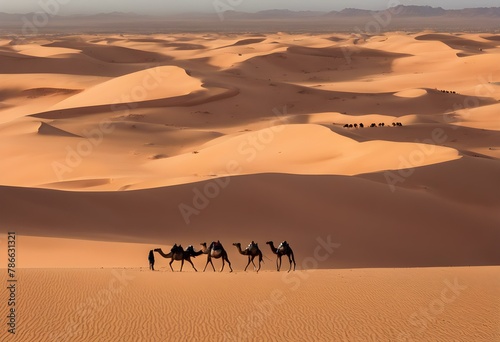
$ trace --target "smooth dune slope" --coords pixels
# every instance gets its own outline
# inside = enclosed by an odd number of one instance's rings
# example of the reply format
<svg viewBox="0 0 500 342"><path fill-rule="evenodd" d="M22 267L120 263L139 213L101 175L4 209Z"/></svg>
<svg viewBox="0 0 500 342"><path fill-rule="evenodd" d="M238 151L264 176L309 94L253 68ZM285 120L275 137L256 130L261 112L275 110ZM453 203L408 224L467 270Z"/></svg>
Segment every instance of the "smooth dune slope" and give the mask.
<svg viewBox="0 0 500 342"><path fill-rule="evenodd" d="M465 157L459 160L418 169L402 183L394 183L395 193L387 182L394 174L368 174L356 178L345 176L302 176L275 174L242 176L162 188L122 192L83 193L37 189L1 187L1 218L6 227L23 226L18 234L118 240L132 242L146 242L163 245L178 243L185 245L220 239L232 249L231 242L256 240L265 248L264 242L268 240L287 240L295 246L298 255L304 256L313 252L318 237L329 238L344 247L324 267L389 267L475 265L494 265L500 262L497 248L499 215L495 209L499 204L498 196L486 190L498 182L498 169L490 170L492 160L485 160L482 168L478 168L472 157ZM458 168L467 170L468 174L449 176L449 172ZM86 215L81 215L81 207L87 208ZM16 204L20 201L25 205L21 208ZM39 206L43 201L52 205ZM26 211L30 212L29 217L21 214ZM235 250L231 250L231 255L237 255Z"/></svg>
<svg viewBox="0 0 500 342"><path fill-rule="evenodd" d="M59 109L101 105L143 101L185 95L200 89L200 82L190 77L182 68L166 66L164 67L157 67L111 79L57 104L53 109Z"/></svg>

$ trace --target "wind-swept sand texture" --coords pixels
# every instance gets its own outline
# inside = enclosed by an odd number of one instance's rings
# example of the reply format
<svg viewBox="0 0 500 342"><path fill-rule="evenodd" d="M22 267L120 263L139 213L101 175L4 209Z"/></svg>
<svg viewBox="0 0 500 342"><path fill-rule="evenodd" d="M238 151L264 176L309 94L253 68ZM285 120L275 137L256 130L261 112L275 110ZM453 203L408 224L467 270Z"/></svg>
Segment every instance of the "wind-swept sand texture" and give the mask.
<svg viewBox="0 0 500 342"><path fill-rule="evenodd" d="M133 269L76 270L72 269L20 269L20 286L26 299L29 293L30 300L20 301L18 311L24 320L15 340L60 341L101 341L105 340L136 341L165 341L201 339L209 341L440 341L498 341L500 337L498 322L500 307L498 293L500 275L498 267L474 268L388 269L298 271L294 273L281 273L265 271L258 273L196 273L189 271L182 273L161 272ZM0 278L5 283L5 272ZM5 312L3 301L0 308Z"/></svg>
<svg viewBox="0 0 500 342"><path fill-rule="evenodd" d="M85 328L73 340L98 340L94 327L104 315L109 322L108 336L127 335L132 340L187 335L222 341L224 334L237 334L239 311L270 295L272 289L285 287L287 301L266 320L262 330L250 325L243 340L288 340L396 341L401 332L400 341L498 341L498 267L500 263L500 119L500 40L494 34L392 33L363 38L347 34L217 34L32 36L20 41L4 36L0 41L0 233L14 231L18 234L19 265L23 281L23 334L53 341L48 335L62 330L70 309L109 282L111 271L99 267L126 267L136 278L109 306L88 319L78 318ZM221 240L237 274L194 274L189 264L184 265L185 274L171 273L166 260L156 254L159 273L146 272L148 251L159 246L167 252L174 243L200 248L200 243ZM320 268L294 293L275 271L275 258L265 241L290 241L299 269ZM411 316L441 295L444 280L456 277L471 285L421 332ZM246 245L254 239L265 254L263 269L258 275L240 273L247 261L231 243ZM316 253L321 240L335 244L335 252L325 259ZM43 326L35 317L52 308L58 319ZM54 309L53 291L61 291L57 298L71 304ZM204 269L206 255L193 259L197 269ZM132 317L151 317L146 324ZM297 322L284 326L277 322Z"/></svg>

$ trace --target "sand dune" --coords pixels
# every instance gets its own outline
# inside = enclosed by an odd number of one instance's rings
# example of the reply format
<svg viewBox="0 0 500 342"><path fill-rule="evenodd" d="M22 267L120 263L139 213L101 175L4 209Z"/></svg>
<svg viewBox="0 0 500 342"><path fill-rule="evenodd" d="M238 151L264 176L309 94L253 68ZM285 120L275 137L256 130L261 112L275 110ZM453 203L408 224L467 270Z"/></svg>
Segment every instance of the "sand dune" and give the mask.
<svg viewBox="0 0 500 342"><path fill-rule="evenodd" d="M473 54L477 54L481 53L483 49L493 48L497 45L487 42L482 42L475 40L465 38L447 34L426 34L415 37L415 39L420 40L432 40L439 41L449 46L453 49L466 51L468 55Z"/></svg>
<svg viewBox="0 0 500 342"><path fill-rule="evenodd" d="M132 49L123 47L111 46L107 46L96 44L89 44L81 40L65 40L44 45L44 47L52 47L70 49L79 50L85 55L103 62L110 63L135 63L158 62L164 61L169 59L167 56L157 53Z"/></svg>
<svg viewBox="0 0 500 342"><path fill-rule="evenodd" d="M201 82L189 76L184 69L172 66L167 66L153 68L129 74L109 80L86 90L83 92L57 104L53 109L55 110L69 108L74 108L86 106L111 105L116 104L151 100L186 95L201 88Z"/></svg>
<svg viewBox="0 0 500 342"><path fill-rule="evenodd" d="M21 226L25 235L43 235L98 239L110 239L134 242L154 242L166 245L181 241L184 245L220 239L227 244L234 240L246 241L289 240L295 247L297 255L308 255L314 250L316 238L329 236L347 247L326 263L323 267L389 267L475 265L495 265L500 261L497 249L499 216L493 208L499 205L498 196L487 190L495 187L498 182L498 166L496 161L465 156L455 161L418 168L406 178L394 171L391 176L403 177L392 192L384 172L364 175L360 177L338 176L303 176L274 174L243 176L155 189L120 192L71 192L37 189L1 187L1 212L3 225L9 227ZM204 188L220 194L214 198L206 197ZM81 206L88 208L86 217L80 215ZM193 208L183 215L178 207ZM40 208L40 202L51 203L50 207ZM22 209L15 204L21 201L25 204ZM453 173L457 168L464 171L459 174ZM22 216L23 211L31 212L29 216ZM440 215L429 216L428 212L436 212ZM358 206L364 208L361 216ZM256 199L266 198L264 203ZM232 204L232 211L226 210Z"/></svg>
<svg viewBox="0 0 500 342"><path fill-rule="evenodd" d="M257 76L266 79L265 75L269 75L271 71L279 76L273 81L277 82L281 79L292 81L310 81L321 82L321 80L328 82L338 81L366 76L372 74L376 74L390 71L391 61L396 55L367 51L357 47L349 47L353 50L345 50L341 48L319 48L291 47L285 52L278 52L262 56L258 56L250 59L233 68L233 72L238 72L247 77L253 77ZM370 63L360 62L366 58L371 59ZM321 76L312 77L315 75L321 73Z"/></svg>
<svg viewBox="0 0 500 342"><path fill-rule="evenodd" d="M423 147L417 142L432 139L432 130L442 130L447 133L443 143L448 149L437 146L421 166L453 160L461 155L497 157L498 139L480 129L496 130L495 110L500 94L495 84L496 72L485 76L486 84L468 76L475 72L482 74L495 60L495 54L489 53L466 58L474 63L464 64L447 44L438 48L435 39L453 39L454 35L389 34L354 43L351 37L339 35L333 42L330 35L304 36L277 34L264 36L225 36L219 41L211 37L158 35L134 39L129 37L88 37L59 39L54 44L41 39L42 50L68 48L86 52L66 59L73 65L95 47L102 52L115 45L126 50L129 57L145 46L154 46L158 53L164 55L178 44L192 44L193 50L179 50L175 65L151 67L149 62L132 66L121 63L109 63L100 76L65 76L64 64L60 65L61 74L36 78L40 88L26 86L32 74L8 77L9 83L20 90L3 89L3 116L12 120L2 133L9 137L16 136L19 148L33 145L29 132L36 133L38 128L25 122L30 120L49 119L54 127L81 136L94 130L104 120L111 121L114 129L85 161L59 180L50 163L65 160L69 149L85 143L85 138L65 139L61 149L61 136L37 141L35 164L40 171L36 177L23 173L4 175L4 185L26 185L78 191L78 183L87 191L135 189L186 183L209 179L220 174L230 160L237 160L245 169L233 175L272 172L315 175L320 174L350 175L396 169L402 165L399 158ZM284 135L274 134L255 160L247 161L252 151L241 145L267 135L270 127L279 126L288 122ZM131 90L140 91L153 70L169 70L171 79L134 97ZM346 130L340 127L347 123L384 123L389 126L396 121L406 125L400 129L387 128ZM437 75L453 82L457 94L443 94L439 89L451 89L451 83L435 82ZM102 167L108 153L120 161L120 167ZM3 163L18 168L23 164L10 153ZM465 34L461 39L485 43L483 38ZM454 70L460 67L466 74L454 78ZM194 58L194 51L202 51L202 58ZM19 94L29 97L38 101L24 101ZM220 47L226 47L224 54L214 52ZM284 111L282 117L276 117L275 110ZM127 157L135 162L125 168ZM240 56L239 49L246 49L253 48ZM30 42L29 49L36 49L36 43ZM331 68L332 59L340 68ZM44 61L37 67L47 69ZM105 74L118 74L113 79ZM471 104L474 108L460 109ZM110 50L107 56L119 50Z"/></svg>
<svg viewBox="0 0 500 342"><path fill-rule="evenodd" d="M222 137L207 143L208 147L201 146L197 154L189 153L159 161L152 162L150 166L162 170L162 178L168 175L169 179L183 178L185 183L186 176L195 174L204 175L218 174L227 170L230 163L238 165L239 173L225 172L230 175L261 173L267 172L305 174L334 174L351 175L398 168L401 162L398 156L411 154L415 150L424 148L415 144L396 144L378 141L360 143L332 132L326 127L315 125L300 125L273 126L273 130L268 128L254 132L245 132L233 138ZM458 158L457 151L440 147L436 147L431 156L424 161L421 166L452 160ZM263 141L259 148L254 147L252 141ZM371 158L375 154L379 158ZM280 161L272 166L274 161Z"/></svg>
<svg viewBox="0 0 500 342"><path fill-rule="evenodd" d="M499 341L497 323L500 312L498 277L500 228L500 144L499 123L500 77L498 37L492 34L417 32L390 32L372 36L335 33L291 34L276 26L275 33L258 34L178 33L169 34L33 35L26 39L1 38L0 47L0 234L15 230L18 238L20 340L63 341L205 339L209 340L414 341ZM168 251L174 243L195 246L215 240L223 242L235 273L197 273L186 263L183 273L171 272L167 260L156 254L156 272L147 271L147 253L155 247ZM298 272L287 274L275 272L275 257L266 241L288 241L294 250ZM246 244L256 240L265 255L262 272L241 272L248 260L231 243ZM447 280L467 285L466 290L438 308ZM286 299L259 317L259 304L279 290ZM430 319L420 317L422 308L440 312ZM199 270L206 266L205 254L193 260ZM109 295L109 286L125 286ZM126 278L116 276L116 272L127 272Z"/></svg>
<svg viewBox="0 0 500 342"><path fill-rule="evenodd" d="M113 119L115 116L121 117L130 113L131 109L140 108L184 107L189 107L229 98L238 95L239 91L235 88L227 88L223 85L205 85L209 89L190 93L186 95L177 96L160 99L135 102L112 102L111 104L69 108L48 110L37 114L32 114L32 117L48 119L62 119L83 117L98 114L111 114ZM126 100L131 92L128 90L122 98L113 97L113 101Z"/></svg>
<svg viewBox="0 0 500 342"><path fill-rule="evenodd" d="M342 47L324 48L313 48L301 46L293 46L287 49L290 53L314 56L328 57L341 58L345 58L350 55L352 55L358 58L390 58L394 59L397 58L408 57L407 55L389 52L361 47L354 47L348 46L342 49Z"/></svg>
<svg viewBox="0 0 500 342"><path fill-rule="evenodd" d="M496 113L498 113L498 109L500 108L500 104L494 104L478 108L464 109L458 112L458 114L465 119L459 125L467 127L481 128L491 130L500 130L500 123L497 119Z"/></svg>
<svg viewBox="0 0 500 342"><path fill-rule="evenodd" d="M27 89L23 91L23 95L24 94L29 98L37 98L45 96L58 95L72 95L79 92L79 90L72 89L68 89L46 88L33 88L31 89Z"/></svg>
<svg viewBox="0 0 500 342"><path fill-rule="evenodd" d="M262 42L266 40L265 38L251 38L247 39L244 39L240 40L233 44L227 46L225 47L239 46L246 45L257 44Z"/></svg>
<svg viewBox="0 0 500 342"><path fill-rule="evenodd" d="M31 74L36 73L80 75L113 76L117 76L142 69L134 65L121 65L116 68L106 70L104 66L103 62L95 60L87 56L72 54L59 55L59 58L37 57L29 57L19 58L19 54L15 56L3 54L0 55L0 72L3 74Z"/></svg>
<svg viewBox="0 0 500 342"><path fill-rule="evenodd" d="M492 41L500 41L500 36L498 35L491 35L493 36L488 36L482 38Z"/></svg>
<svg viewBox="0 0 500 342"><path fill-rule="evenodd" d="M46 47L35 44L30 44L28 45L16 45L13 51L18 51L20 55L24 55L33 57L52 58L58 58L63 59L72 54L77 54L81 51L75 49L67 48Z"/></svg>
<svg viewBox="0 0 500 342"><path fill-rule="evenodd" d="M413 98L422 96L427 94L428 93L427 90L423 89L407 89L409 90L405 90L395 93L394 95L399 97L408 98Z"/></svg>

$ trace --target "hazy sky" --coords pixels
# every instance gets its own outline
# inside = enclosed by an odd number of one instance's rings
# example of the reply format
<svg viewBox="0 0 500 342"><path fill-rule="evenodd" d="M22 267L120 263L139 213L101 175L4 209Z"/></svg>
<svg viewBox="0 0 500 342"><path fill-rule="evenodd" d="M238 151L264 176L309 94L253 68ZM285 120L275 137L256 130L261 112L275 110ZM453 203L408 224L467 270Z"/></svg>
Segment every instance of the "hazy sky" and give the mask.
<svg viewBox="0 0 500 342"><path fill-rule="evenodd" d="M440 6L448 9L474 7L495 7L500 6L499 0L432 0L428 1L416 0L342 0L338 1L330 0L16 0L0 0L0 12L16 13L43 12L62 14L117 12L130 12L156 14L187 12L207 12L214 11L214 3L223 8L251 12L268 9L314 10L325 11L338 10L349 7L380 10L397 4L410 5L431 5L435 7ZM45 11L43 4L49 5Z"/></svg>

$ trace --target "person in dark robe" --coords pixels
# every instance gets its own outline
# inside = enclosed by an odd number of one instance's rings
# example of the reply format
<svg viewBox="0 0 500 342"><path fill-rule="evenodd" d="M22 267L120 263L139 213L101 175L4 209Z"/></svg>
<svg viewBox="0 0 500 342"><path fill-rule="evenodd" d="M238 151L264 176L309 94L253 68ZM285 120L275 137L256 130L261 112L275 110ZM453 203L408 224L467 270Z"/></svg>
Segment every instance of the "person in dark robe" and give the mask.
<svg viewBox="0 0 500 342"><path fill-rule="evenodd" d="M154 271L154 267L155 259L153 250L150 250L148 257L149 265L150 270Z"/></svg>

